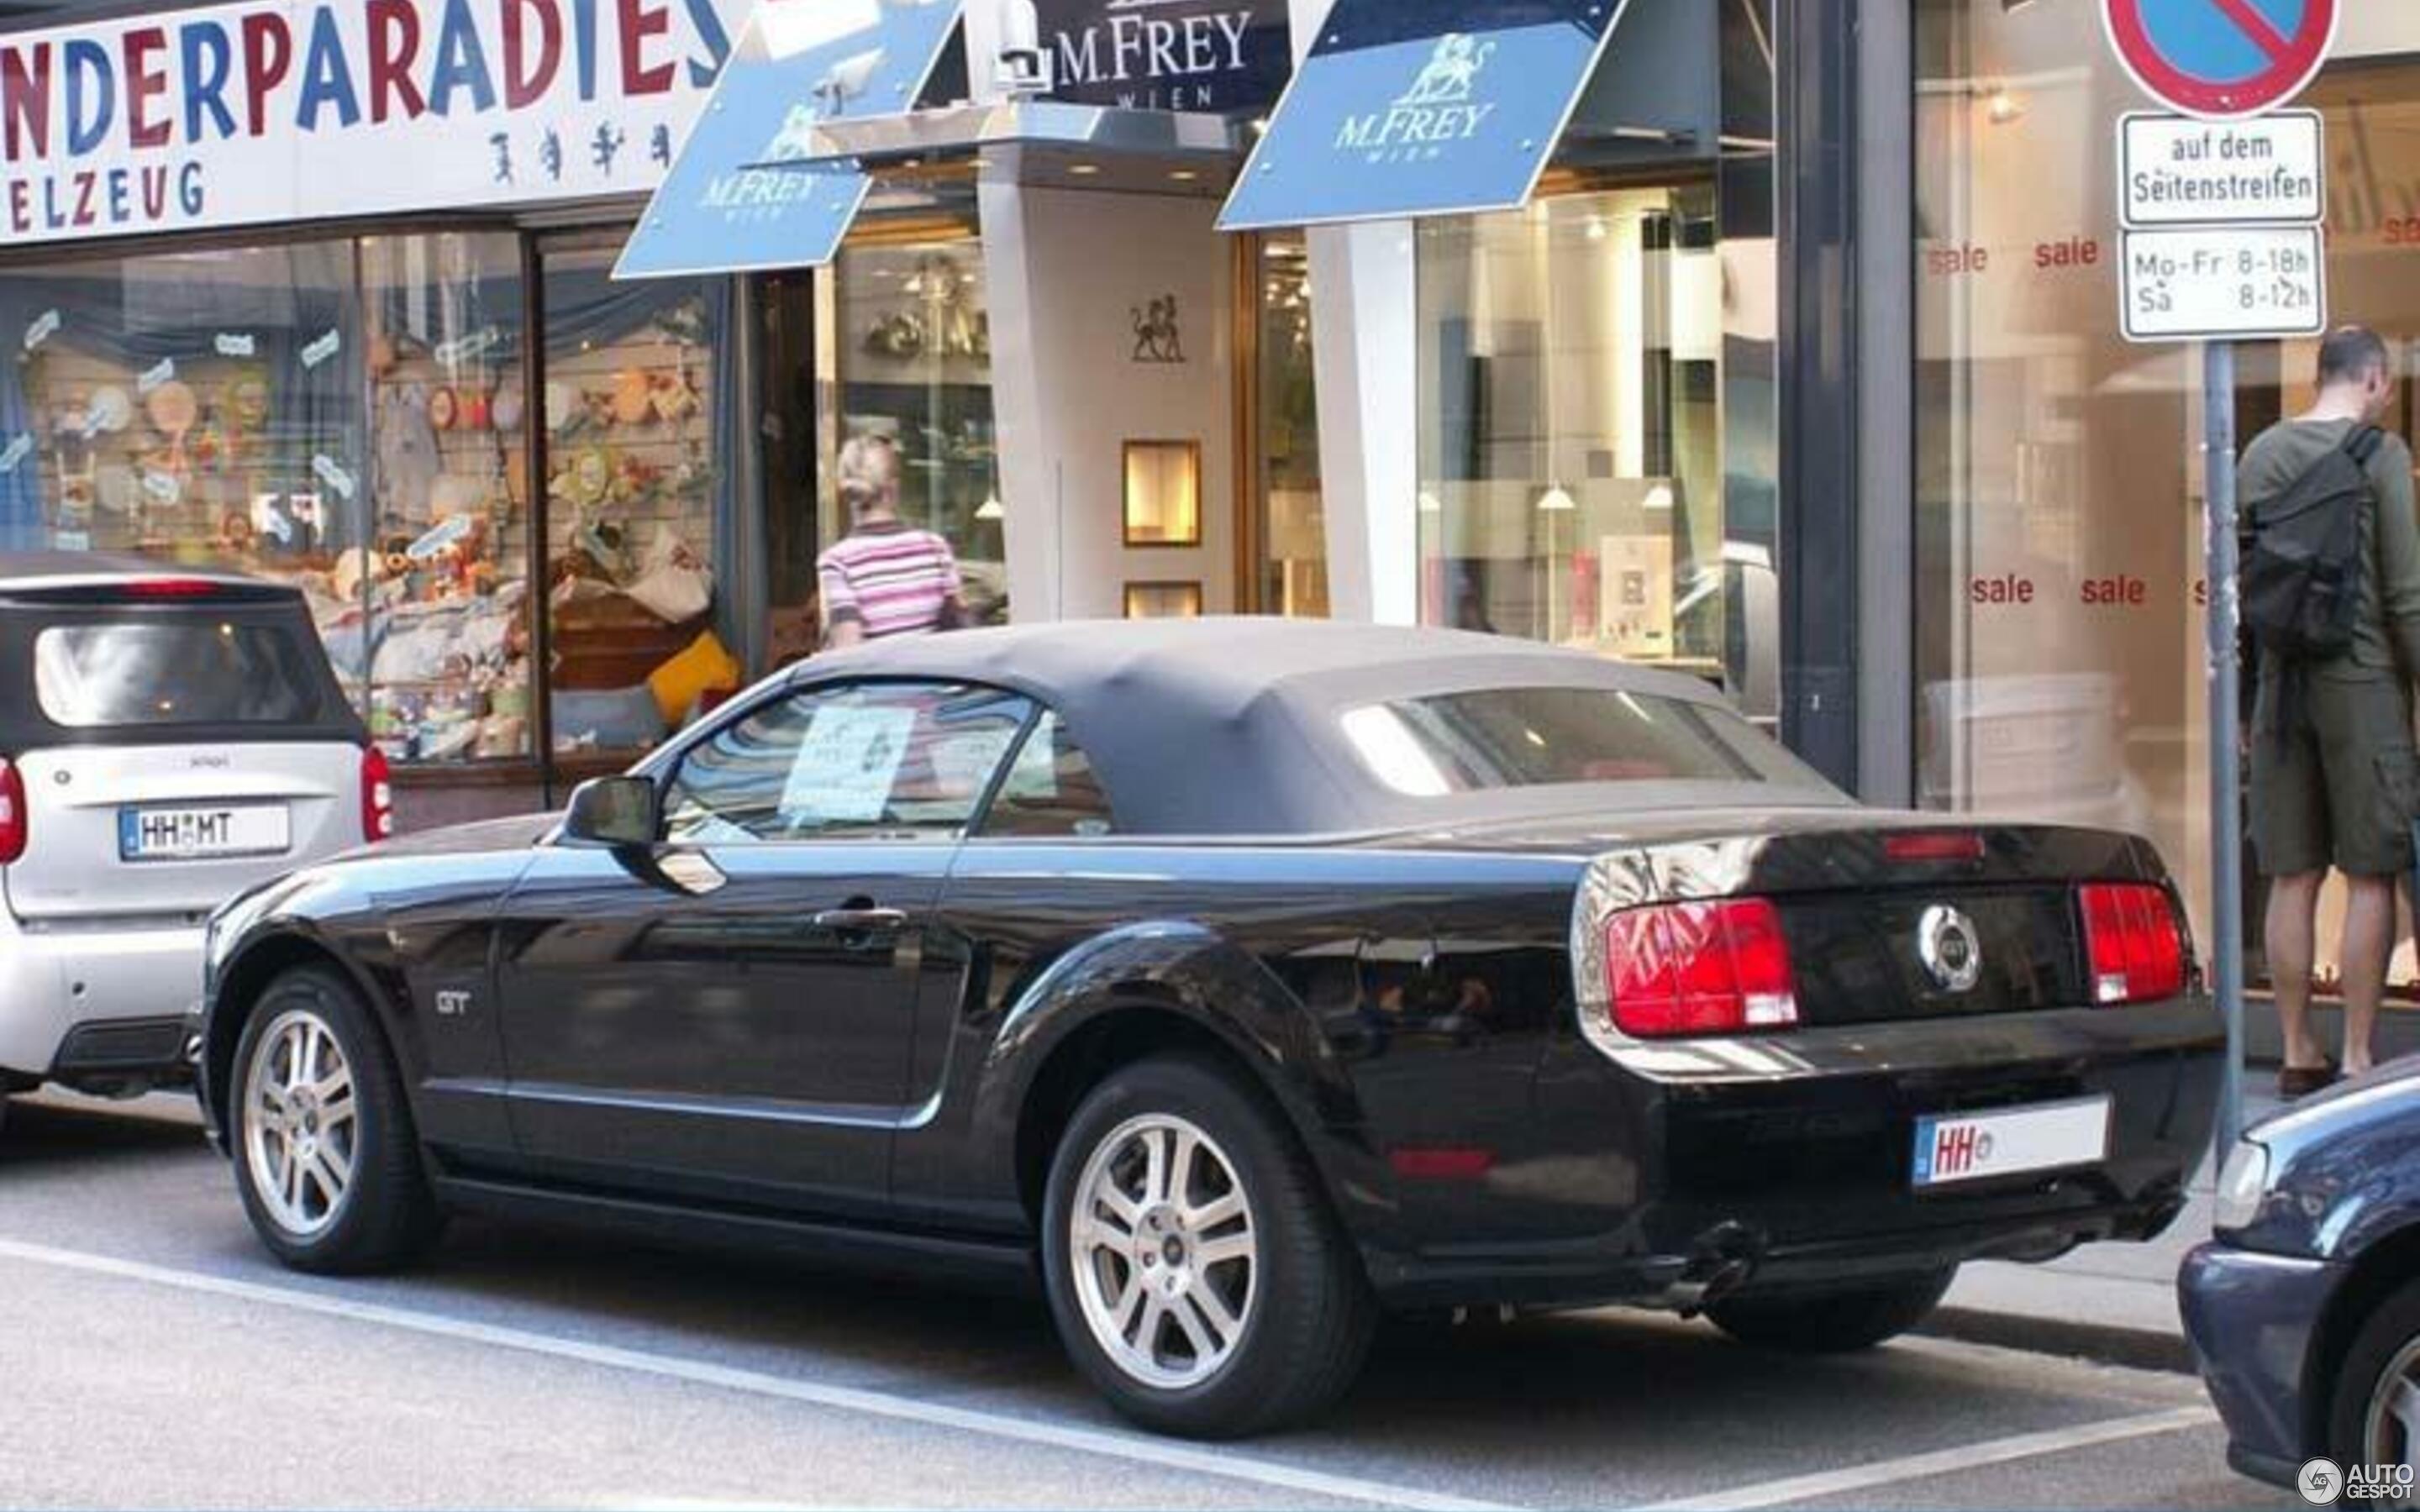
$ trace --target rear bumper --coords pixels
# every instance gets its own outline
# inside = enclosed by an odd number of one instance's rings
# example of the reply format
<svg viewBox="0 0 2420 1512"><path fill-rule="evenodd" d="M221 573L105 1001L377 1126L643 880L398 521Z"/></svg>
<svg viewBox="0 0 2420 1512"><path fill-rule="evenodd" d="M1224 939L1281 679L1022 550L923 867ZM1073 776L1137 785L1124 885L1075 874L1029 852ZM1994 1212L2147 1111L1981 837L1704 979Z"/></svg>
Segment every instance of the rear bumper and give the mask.
<svg viewBox="0 0 2420 1512"><path fill-rule="evenodd" d="M2046 1259L2082 1242L2149 1240L2182 1210L2186 1179L2209 1146L2220 1077L2224 1034L2207 1003L2195 998L2136 1011L2075 1011L1820 1031L1752 1041L1645 1048L1619 1065L1584 1043L1552 1053L1535 1096L1540 1144L1505 1156L1459 1205L1455 1236L1416 1232L1403 1247L1368 1256L1378 1288L1396 1305L1500 1304L1550 1307L1621 1303L1691 1309L1724 1294L1816 1289L1987 1258ZM2105 1094L2113 1105L2106 1159L2091 1165L1919 1192L1914 1184L1915 1126L1927 1114L1984 1111Z"/></svg>
<svg viewBox="0 0 2420 1512"><path fill-rule="evenodd" d="M204 929L198 924L28 927L0 913L0 1071L23 1078L176 1078L184 1072L182 1019L200 995Z"/></svg>
<svg viewBox="0 0 2420 1512"><path fill-rule="evenodd" d="M2186 1333L2208 1390L2230 1434L2229 1462L2238 1472L2289 1488L2294 1473L2315 1450L2307 1430L2312 1404L2304 1401L2304 1385L2314 1330L2342 1273L2340 1268L2317 1258L2264 1254L2213 1242L2195 1248L2183 1262L2178 1284Z"/></svg>

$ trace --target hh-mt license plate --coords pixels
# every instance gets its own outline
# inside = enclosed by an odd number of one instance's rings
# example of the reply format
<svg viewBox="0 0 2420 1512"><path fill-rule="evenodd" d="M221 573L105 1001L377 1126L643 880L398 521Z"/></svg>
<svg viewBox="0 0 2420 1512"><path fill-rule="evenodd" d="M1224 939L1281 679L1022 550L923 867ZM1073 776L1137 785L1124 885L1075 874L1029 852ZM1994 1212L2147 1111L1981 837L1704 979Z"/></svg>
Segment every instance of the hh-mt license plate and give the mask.
<svg viewBox="0 0 2420 1512"><path fill-rule="evenodd" d="M118 812L118 850L124 861L187 860L284 854L290 848L290 814L285 805L227 805L220 806L128 807Z"/></svg>
<svg viewBox="0 0 2420 1512"><path fill-rule="evenodd" d="M2112 1101L2106 1094L2060 1102L1999 1109L1985 1113L1919 1117L1915 1131L1914 1186L1924 1188L2098 1164L2107 1158Z"/></svg>

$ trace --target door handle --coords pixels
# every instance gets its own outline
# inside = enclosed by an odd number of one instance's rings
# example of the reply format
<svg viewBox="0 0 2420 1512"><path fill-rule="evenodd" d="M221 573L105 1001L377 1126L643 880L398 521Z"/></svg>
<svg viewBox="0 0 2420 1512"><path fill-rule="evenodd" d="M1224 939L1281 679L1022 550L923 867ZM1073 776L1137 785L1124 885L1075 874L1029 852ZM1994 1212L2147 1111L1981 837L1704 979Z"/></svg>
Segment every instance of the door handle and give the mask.
<svg viewBox="0 0 2420 1512"><path fill-rule="evenodd" d="M870 907L848 907L820 911L811 917L814 927L847 933L899 933L909 923L909 914L898 908Z"/></svg>

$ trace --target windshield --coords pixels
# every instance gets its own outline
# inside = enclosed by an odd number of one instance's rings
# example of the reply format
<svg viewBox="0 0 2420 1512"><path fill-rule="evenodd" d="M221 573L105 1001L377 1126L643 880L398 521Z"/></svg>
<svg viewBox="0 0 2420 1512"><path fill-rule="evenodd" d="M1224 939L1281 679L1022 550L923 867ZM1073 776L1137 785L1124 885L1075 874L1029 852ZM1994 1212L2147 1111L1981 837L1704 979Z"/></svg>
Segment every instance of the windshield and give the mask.
<svg viewBox="0 0 2420 1512"><path fill-rule="evenodd" d="M1422 796L1560 784L1695 781L1779 784L1829 792L1825 780L1737 715L1724 708L1672 698L1598 687L1527 687L1460 692L1360 706L1342 715L1342 728L1363 763L1388 787L1405 795Z"/></svg>
<svg viewBox="0 0 2420 1512"><path fill-rule="evenodd" d="M208 612L175 617L56 625L41 629L34 644L36 692L42 713L55 725L79 729L147 725L308 724L318 718L323 674L288 627Z"/></svg>

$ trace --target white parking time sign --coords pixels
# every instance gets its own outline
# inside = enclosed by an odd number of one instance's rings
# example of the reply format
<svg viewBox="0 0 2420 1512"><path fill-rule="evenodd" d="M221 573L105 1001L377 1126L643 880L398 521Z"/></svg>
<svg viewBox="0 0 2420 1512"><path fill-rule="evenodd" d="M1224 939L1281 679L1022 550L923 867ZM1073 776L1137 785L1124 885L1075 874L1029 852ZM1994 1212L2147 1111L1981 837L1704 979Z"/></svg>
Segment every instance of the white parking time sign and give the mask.
<svg viewBox="0 0 2420 1512"><path fill-rule="evenodd" d="M2129 232L2124 239L2125 278L2124 335L2135 342L2319 335L2325 330L2325 263L2320 231L2312 225L2209 228Z"/></svg>

